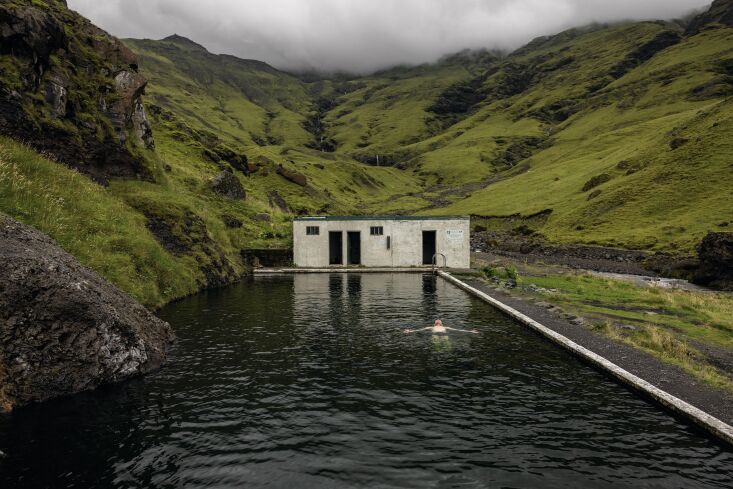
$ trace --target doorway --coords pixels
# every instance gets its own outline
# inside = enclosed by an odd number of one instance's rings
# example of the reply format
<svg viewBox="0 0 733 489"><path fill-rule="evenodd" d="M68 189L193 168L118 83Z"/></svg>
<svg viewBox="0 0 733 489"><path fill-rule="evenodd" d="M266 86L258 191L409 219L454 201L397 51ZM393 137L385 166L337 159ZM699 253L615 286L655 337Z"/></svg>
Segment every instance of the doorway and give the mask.
<svg viewBox="0 0 733 489"><path fill-rule="evenodd" d="M348 265L361 265L361 246L360 232L347 232L347 253Z"/></svg>
<svg viewBox="0 0 733 489"><path fill-rule="evenodd" d="M330 231L329 234L329 265L343 265L343 231Z"/></svg>
<svg viewBox="0 0 733 489"><path fill-rule="evenodd" d="M422 263L425 265L431 265L433 262L433 258L436 253L436 231L422 231L422 249L423 259Z"/></svg>

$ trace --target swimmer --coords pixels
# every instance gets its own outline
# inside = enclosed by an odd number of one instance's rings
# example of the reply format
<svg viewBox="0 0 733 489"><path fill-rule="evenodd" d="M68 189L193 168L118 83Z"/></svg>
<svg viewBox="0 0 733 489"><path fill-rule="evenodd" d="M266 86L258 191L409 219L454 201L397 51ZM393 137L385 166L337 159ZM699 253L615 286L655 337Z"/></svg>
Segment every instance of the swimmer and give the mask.
<svg viewBox="0 0 733 489"><path fill-rule="evenodd" d="M405 329L403 333L411 333L429 330L434 334L446 334L448 330L452 331L468 333L477 334L480 332L476 330L465 330L447 327L443 325L442 321L440 319L436 319L434 325L428 327L417 329Z"/></svg>

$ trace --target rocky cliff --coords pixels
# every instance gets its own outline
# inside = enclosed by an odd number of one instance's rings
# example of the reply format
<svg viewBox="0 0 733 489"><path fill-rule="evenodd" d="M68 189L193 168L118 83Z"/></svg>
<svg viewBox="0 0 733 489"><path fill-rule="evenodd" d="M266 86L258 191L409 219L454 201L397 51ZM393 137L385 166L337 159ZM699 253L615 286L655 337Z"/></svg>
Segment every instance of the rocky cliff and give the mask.
<svg viewBox="0 0 733 489"><path fill-rule="evenodd" d="M50 0L42 2L14 0L0 3L0 132L27 141L40 150L102 182L115 177L152 179L142 149L154 147L152 132L141 101L147 81L138 71L136 56L119 41L67 8L65 0Z"/></svg>
<svg viewBox="0 0 733 489"><path fill-rule="evenodd" d="M687 30L687 34L694 34L699 32L708 26L715 24L726 26L733 26L733 0L715 0L708 10L695 17L690 23Z"/></svg>
<svg viewBox="0 0 733 489"><path fill-rule="evenodd" d="M36 230L0 214L0 410L9 410L16 406L91 389L103 384L120 381L159 368L165 359L173 337L170 326L159 319L120 290L77 262L73 257L59 248L53 240Z"/></svg>

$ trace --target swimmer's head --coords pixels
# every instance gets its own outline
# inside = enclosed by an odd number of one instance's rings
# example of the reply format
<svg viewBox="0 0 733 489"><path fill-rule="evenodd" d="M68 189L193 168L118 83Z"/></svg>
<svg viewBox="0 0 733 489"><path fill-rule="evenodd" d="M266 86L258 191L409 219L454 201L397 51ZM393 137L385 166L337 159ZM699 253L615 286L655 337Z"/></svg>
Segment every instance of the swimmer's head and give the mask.
<svg viewBox="0 0 733 489"><path fill-rule="evenodd" d="M443 324L441 320L440 319L436 319L434 325L435 326L443 326Z"/></svg>

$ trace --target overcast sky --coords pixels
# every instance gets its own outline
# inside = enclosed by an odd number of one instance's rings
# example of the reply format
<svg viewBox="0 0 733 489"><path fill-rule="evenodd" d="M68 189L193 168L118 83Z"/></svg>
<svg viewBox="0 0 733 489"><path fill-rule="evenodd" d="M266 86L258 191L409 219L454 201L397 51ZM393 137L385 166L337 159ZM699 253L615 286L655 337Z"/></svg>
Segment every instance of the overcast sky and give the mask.
<svg viewBox="0 0 733 489"><path fill-rule="evenodd" d="M116 36L159 39L177 33L204 45L212 52L232 54L240 57L261 60L283 69L298 70L313 68L328 71L367 72L401 63L416 64L438 60L440 56L469 48L516 48L538 36L556 33L569 27L585 25L594 21L603 22L633 19L672 19L708 5L712 0L206 0L68 0L69 6Z"/></svg>

